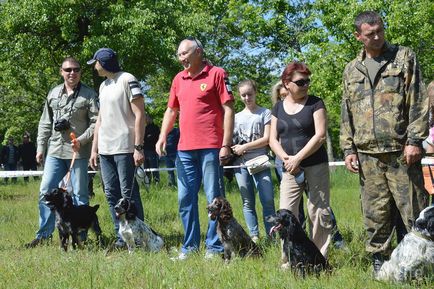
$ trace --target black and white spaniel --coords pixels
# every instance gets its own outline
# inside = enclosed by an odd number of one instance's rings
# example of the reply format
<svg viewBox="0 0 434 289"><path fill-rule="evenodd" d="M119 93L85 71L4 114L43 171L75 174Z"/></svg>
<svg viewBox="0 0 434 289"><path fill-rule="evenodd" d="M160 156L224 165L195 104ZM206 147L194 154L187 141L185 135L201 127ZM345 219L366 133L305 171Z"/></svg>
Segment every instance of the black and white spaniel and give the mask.
<svg viewBox="0 0 434 289"><path fill-rule="evenodd" d="M434 206L431 206L424 209L416 220L411 231L410 231L398 245L392 253L390 260L385 262L380 269L376 276L377 280L398 282L409 281L415 279L419 280L431 276L434 272Z"/></svg>
<svg viewBox="0 0 434 289"><path fill-rule="evenodd" d="M132 200L125 198L119 200L114 209L119 220L119 233L120 235L127 245L129 253L132 253L136 245L152 252L157 252L161 250L164 244L163 238L150 227L141 220L136 217L136 208Z"/></svg>

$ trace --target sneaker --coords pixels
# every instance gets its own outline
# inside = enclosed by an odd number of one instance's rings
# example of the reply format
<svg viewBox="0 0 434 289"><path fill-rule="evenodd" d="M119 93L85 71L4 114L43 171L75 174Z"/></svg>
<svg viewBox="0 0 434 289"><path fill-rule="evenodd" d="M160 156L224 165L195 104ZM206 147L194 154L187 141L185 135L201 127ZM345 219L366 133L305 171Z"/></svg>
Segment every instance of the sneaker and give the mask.
<svg viewBox="0 0 434 289"><path fill-rule="evenodd" d="M189 256L185 253L180 253L179 255L175 257L171 257L170 260L175 261L183 261L187 259L188 257Z"/></svg>
<svg viewBox="0 0 434 289"><path fill-rule="evenodd" d="M206 251L204 258L206 260L212 260L220 256L220 253L211 251Z"/></svg>
<svg viewBox="0 0 434 289"><path fill-rule="evenodd" d="M374 278L376 278L378 273L384 262L385 261L384 256L379 253L375 253L372 255L373 269L373 274Z"/></svg>
<svg viewBox="0 0 434 289"><path fill-rule="evenodd" d="M258 243L259 241L259 237L257 236L252 236L251 238L254 243Z"/></svg>

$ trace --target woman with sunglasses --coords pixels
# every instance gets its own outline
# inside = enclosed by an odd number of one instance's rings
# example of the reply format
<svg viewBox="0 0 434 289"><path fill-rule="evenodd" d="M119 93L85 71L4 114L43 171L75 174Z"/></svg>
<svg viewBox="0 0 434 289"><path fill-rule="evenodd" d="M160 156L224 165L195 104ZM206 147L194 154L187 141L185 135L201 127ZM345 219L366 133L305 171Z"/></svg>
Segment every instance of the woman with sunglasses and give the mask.
<svg viewBox="0 0 434 289"><path fill-rule="evenodd" d="M325 106L322 100L316 96L308 95L310 81L309 77L311 73L305 63L291 62L286 67L281 76L282 84L288 91L287 96L273 107L272 113L269 144L276 156L283 160L283 173L280 188L280 201L279 208L291 210L298 217L300 199L304 191L308 191L308 201L307 205L310 234L311 238L323 255L327 256L327 249L330 242L333 229L329 202L330 192L329 171L327 154L324 145L326 138L327 119Z"/></svg>

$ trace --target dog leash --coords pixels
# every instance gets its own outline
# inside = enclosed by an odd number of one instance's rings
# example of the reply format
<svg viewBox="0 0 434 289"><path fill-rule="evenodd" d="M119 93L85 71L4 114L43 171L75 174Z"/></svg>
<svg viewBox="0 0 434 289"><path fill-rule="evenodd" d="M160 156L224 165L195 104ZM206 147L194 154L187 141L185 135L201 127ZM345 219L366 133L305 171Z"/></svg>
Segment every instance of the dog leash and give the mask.
<svg viewBox="0 0 434 289"><path fill-rule="evenodd" d="M76 153L74 150L73 153L70 166L67 173L65 177L66 178L62 188L62 190L63 188L66 192L68 184L70 180L72 168L73 168L76 157ZM71 131L70 136L72 142L76 142L77 140L75 135L73 131L72 133Z"/></svg>

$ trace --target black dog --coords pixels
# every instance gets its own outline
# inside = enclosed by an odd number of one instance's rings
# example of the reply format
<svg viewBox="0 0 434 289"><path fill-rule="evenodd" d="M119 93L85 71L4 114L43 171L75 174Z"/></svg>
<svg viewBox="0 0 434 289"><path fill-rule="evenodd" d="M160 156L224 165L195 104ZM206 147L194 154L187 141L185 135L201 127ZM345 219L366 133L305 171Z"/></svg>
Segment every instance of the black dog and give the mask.
<svg viewBox="0 0 434 289"><path fill-rule="evenodd" d="M224 247L224 258L227 263L231 259L232 253L237 254L241 257L252 256L258 257L262 255L260 248L253 242L251 238L233 216L233 213L230 205L228 201L222 197L218 197L213 200L213 202L207 206L209 216L211 220L217 220L217 232Z"/></svg>
<svg viewBox="0 0 434 289"><path fill-rule="evenodd" d="M307 236L297 219L291 211L284 209L279 209L275 215L266 217L267 221L274 224L270 231L270 235L277 231L279 232L282 243L282 268L286 269L290 267L298 276L305 277L306 273L313 272L317 274L322 270L328 267L327 261L313 242Z"/></svg>
<svg viewBox="0 0 434 289"><path fill-rule="evenodd" d="M65 190L61 188L57 188L46 194L45 193L45 198L47 206L56 213L56 226L58 229L62 248L67 251L68 244L70 235L72 238L72 245L75 250L77 244L81 247L81 241L79 234L84 231L87 232L90 227L96 234L99 243L101 244L101 230L96 213L99 207L99 204L93 207L86 205L74 206L71 195Z"/></svg>

